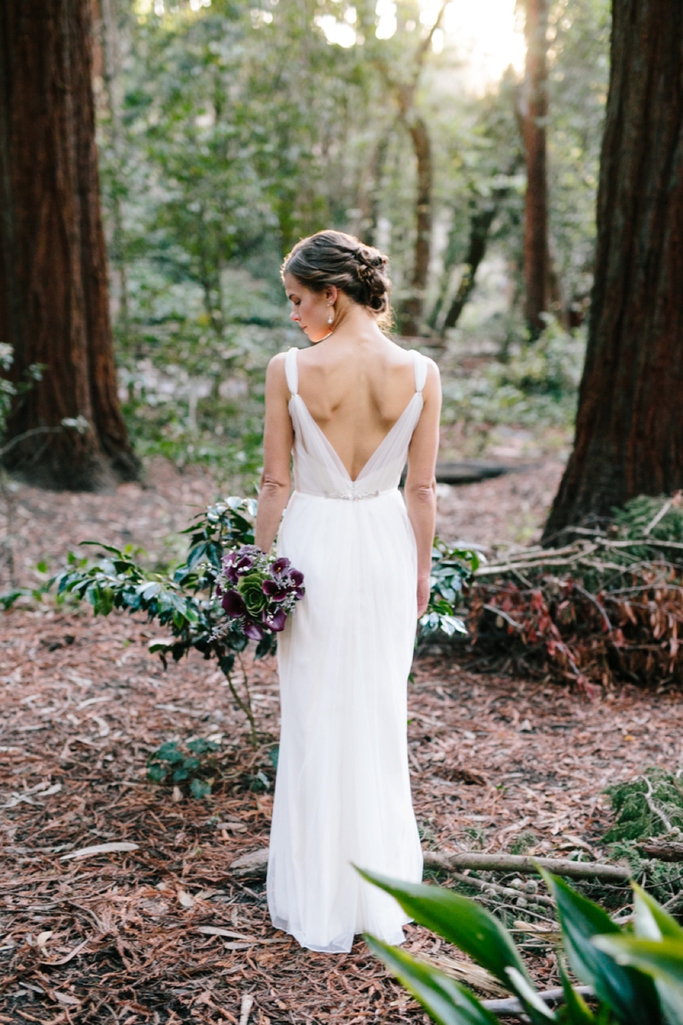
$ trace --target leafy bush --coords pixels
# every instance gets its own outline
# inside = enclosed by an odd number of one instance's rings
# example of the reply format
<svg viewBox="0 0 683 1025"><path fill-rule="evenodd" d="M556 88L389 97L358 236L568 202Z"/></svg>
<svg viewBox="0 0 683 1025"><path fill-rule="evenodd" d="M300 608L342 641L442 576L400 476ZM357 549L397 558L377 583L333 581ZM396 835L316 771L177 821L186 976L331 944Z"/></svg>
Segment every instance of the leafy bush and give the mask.
<svg viewBox="0 0 683 1025"><path fill-rule="evenodd" d="M492 361L483 372L469 377L461 376L444 384L444 411L447 419L476 423L534 426L540 424L570 425L574 419L585 352L585 334L580 331L571 334L562 330L555 320L550 320L545 330L534 343L524 342L512 346L506 359Z"/></svg>
<svg viewBox="0 0 683 1025"><path fill-rule="evenodd" d="M202 757L220 750L220 745L213 741L197 738L186 743L184 751L177 741L169 741L163 744L149 756L147 764L147 776L151 781L162 784L170 784L189 783L190 794L198 799L210 795L214 777L205 778L208 772L215 771L215 760Z"/></svg>
<svg viewBox="0 0 683 1025"><path fill-rule="evenodd" d="M496 918L473 901L445 888L404 883L369 872L360 872L369 881L393 896L411 918L453 943L494 976L515 997L532 1025L546 1025L550 1020L575 1025L615 1022L619 1025L661 1025L663 1012L670 1025L683 1025L683 929L647 894L634 883L634 932L623 930L597 905L576 892L562 880L543 872L544 879L555 899L566 958L577 977L592 988L598 1007L593 1013L561 967L564 1006L555 1013L536 989L509 932ZM433 966L367 935L368 946L423 1006L433 1020L444 1025L493 1025L498 1019L465 987Z"/></svg>
<svg viewBox="0 0 683 1025"><path fill-rule="evenodd" d="M150 642L148 650L159 655L166 667L168 654L177 662L192 649L198 650L207 660L215 658L226 678L234 699L248 718L254 744L258 741L246 674L244 672L244 697L238 693L232 675L236 659L249 643L238 624L226 620L211 601L221 568L221 559L226 549L254 542L253 522L256 511L256 501L232 497L207 508L184 533L190 535L186 560L172 574L150 573L136 561L132 548L122 550L96 542L85 542L103 549L109 554L92 563L71 555L69 568L55 578L58 596L72 595L91 604L96 614L108 615L115 609L146 613L149 620L168 628L170 635ZM255 656L261 657L273 651L276 641L269 631L255 647Z"/></svg>
<svg viewBox="0 0 683 1025"><path fill-rule="evenodd" d="M432 554L432 565L430 579L430 598L426 612L419 620L417 642L439 634L451 637L458 633L467 635L467 628L463 619L456 614L473 581L473 577L483 558L480 554L475 551L457 548L451 549L443 542L436 538Z"/></svg>

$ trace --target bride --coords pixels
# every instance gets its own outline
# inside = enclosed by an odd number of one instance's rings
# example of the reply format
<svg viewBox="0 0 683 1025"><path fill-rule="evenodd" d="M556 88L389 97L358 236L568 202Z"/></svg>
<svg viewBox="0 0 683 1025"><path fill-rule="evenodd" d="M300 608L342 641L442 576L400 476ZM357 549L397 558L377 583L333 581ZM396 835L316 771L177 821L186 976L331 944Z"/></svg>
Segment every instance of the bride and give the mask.
<svg viewBox="0 0 683 1025"><path fill-rule="evenodd" d="M278 650L282 719L267 884L271 921L312 951L349 952L355 934L366 931L389 943L401 944L407 919L393 898L362 881L352 865L411 881L422 880L422 855L411 799L407 752L407 679L411 665L417 617L427 608L435 513L435 465L439 435L440 387L437 365L415 351L405 351L382 334L380 323L388 318L390 285L384 255L347 234L325 230L298 243L283 263L283 281L292 307L291 318L314 345L275 356L268 367L266 384L265 459L256 528L256 544L268 552L277 534L277 551L303 572L306 592L281 635ZM405 501L397 487L407 459ZM290 462L293 454L294 489L291 493Z"/></svg>

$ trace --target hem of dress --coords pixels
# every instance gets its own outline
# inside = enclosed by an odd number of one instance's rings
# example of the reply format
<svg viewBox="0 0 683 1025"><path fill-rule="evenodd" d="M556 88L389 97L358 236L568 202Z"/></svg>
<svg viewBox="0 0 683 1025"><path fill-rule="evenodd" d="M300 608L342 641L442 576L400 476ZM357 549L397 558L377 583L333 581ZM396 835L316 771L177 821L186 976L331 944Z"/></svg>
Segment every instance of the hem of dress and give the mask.
<svg viewBox="0 0 683 1025"><path fill-rule="evenodd" d="M362 932L355 933L350 942L346 940L342 941L332 941L328 944L323 946L309 942L295 930L291 928L285 920L272 917L273 928L283 931L294 938L300 946L313 952L334 954L349 953L352 948L355 938L364 936ZM390 946L401 946L406 940L402 926L398 932L389 937L383 935L375 937ZM407 917L401 925L406 925L414 920Z"/></svg>

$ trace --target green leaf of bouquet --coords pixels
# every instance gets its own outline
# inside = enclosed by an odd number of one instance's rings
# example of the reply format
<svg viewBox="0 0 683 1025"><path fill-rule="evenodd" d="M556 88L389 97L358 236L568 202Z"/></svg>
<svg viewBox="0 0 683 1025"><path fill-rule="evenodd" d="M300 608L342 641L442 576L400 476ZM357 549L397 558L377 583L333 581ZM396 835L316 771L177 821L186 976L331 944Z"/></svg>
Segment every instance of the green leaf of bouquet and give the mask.
<svg viewBox="0 0 683 1025"><path fill-rule="evenodd" d="M508 931L498 920L472 900L442 887L412 884L358 869L364 878L393 896L407 913L419 923L435 932L467 953L479 964L493 974L508 989L517 993L506 970L513 967L531 984L530 978Z"/></svg>
<svg viewBox="0 0 683 1025"><path fill-rule="evenodd" d="M413 957L405 951L390 946L366 934L365 939L370 949L389 969L425 1009L432 1019L441 1025L498 1025L498 1019L490 1012L466 989L441 971Z"/></svg>
<svg viewBox="0 0 683 1025"><path fill-rule="evenodd" d="M575 891L564 881L542 869L542 875L555 898L567 956L574 972L584 981L593 986L597 997L608 1005L622 1025L660 1025L661 1017L657 995L652 980L631 968L621 966L604 950L597 947L592 941L598 935L621 935L619 928L601 908Z"/></svg>

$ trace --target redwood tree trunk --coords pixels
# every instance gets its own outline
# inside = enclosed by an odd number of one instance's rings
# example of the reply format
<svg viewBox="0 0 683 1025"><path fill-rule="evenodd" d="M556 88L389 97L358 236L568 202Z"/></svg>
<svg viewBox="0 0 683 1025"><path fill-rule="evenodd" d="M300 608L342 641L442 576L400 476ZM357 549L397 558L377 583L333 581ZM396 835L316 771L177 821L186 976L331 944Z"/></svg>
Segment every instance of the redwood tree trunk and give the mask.
<svg viewBox="0 0 683 1025"><path fill-rule="evenodd" d="M616 0L613 13L611 75L602 152L597 217L598 238L587 356L581 387L574 448L544 532L548 543L563 529L578 524L591 515L601 517L637 494L657 495L683 489L683 5L679 0Z"/></svg>
<svg viewBox="0 0 683 1025"><path fill-rule="evenodd" d="M419 114L412 112L409 117L407 126L412 140L417 166L417 189L415 209L416 232L412 271L410 283L410 293L404 305L402 332L407 335L415 335L419 333L423 315L425 292L427 284L430 258L433 215L432 211L433 165L431 143L426 122Z"/></svg>
<svg viewBox="0 0 683 1025"><path fill-rule="evenodd" d="M523 126L527 176L524 228L525 319L533 337L538 336L544 325L542 315L548 308L549 263L546 122L548 114L547 55L548 0L526 0L526 109Z"/></svg>
<svg viewBox="0 0 683 1025"><path fill-rule="evenodd" d="M29 438L12 449L7 464L45 486L92 489L115 479L131 479L137 471L118 404L108 301L106 254L101 220L91 73L91 13L89 0L23 0L19 3L0 1L0 338L14 347L16 372L20 377L32 363L46 364L44 377L15 408L9 424L9 440L37 427L56 427L66 418L85 417L90 428L82 434L70 429Z"/></svg>

